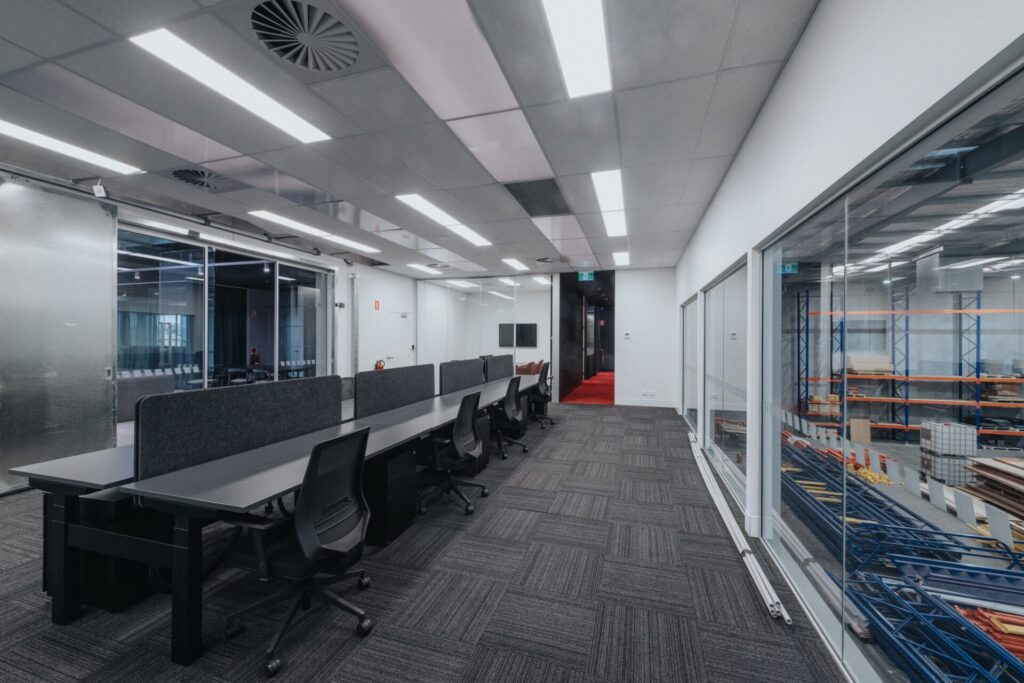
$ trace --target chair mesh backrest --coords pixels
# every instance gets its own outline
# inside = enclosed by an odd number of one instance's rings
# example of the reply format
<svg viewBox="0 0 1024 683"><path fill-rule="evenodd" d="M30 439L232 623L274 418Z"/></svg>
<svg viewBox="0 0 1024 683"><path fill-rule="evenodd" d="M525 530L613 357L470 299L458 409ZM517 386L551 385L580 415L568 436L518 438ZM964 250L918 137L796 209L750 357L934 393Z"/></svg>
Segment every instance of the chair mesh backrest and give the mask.
<svg viewBox="0 0 1024 683"><path fill-rule="evenodd" d="M519 417L520 413L519 396L520 376L514 376L510 381L503 401L502 408L505 416L511 419L515 419Z"/></svg>
<svg viewBox="0 0 1024 683"><path fill-rule="evenodd" d="M550 363L544 362L541 368L538 380L538 390L542 396L547 396L550 392L550 388L548 379Z"/></svg>
<svg viewBox="0 0 1024 683"><path fill-rule="evenodd" d="M362 491L362 480L369 427L315 445L309 460L295 511L295 527L304 554L311 559L317 556L324 546L341 540L361 526L363 531L356 536L353 547L362 541L369 518L368 507Z"/></svg>
<svg viewBox="0 0 1024 683"><path fill-rule="evenodd" d="M480 438L477 429L477 417L481 392L475 392L462 397L459 410L453 425L453 443L458 454L462 456L475 451L480 442Z"/></svg>

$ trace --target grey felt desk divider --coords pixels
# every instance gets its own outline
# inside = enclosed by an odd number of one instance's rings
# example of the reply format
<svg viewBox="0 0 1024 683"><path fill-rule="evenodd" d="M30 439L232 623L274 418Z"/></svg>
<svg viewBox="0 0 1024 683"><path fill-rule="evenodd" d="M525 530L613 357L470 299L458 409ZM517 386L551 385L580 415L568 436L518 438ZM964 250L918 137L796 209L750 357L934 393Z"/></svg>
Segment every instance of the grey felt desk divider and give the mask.
<svg viewBox="0 0 1024 683"><path fill-rule="evenodd" d="M440 391L442 395L484 383L484 361L479 358L467 360L443 362L439 365L440 385Z"/></svg>
<svg viewBox="0 0 1024 683"><path fill-rule="evenodd" d="M135 461L136 479L141 480L221 458L336 425L341 424L341 377L331 376L270 382L142 397L136 407L136 426Z"/></svg>
<svg viewBox="0 0 1024 683"><path fill-rule="evenodd" d="M434 397L435 392L433 363L389 369L360 372L355 375L355 402L354 415L357 419Z"/></svg>
<svg viewBox="0 0 1024 683"><path fill-rule="evenodd" d="M501 355L499 356L487 356L485 359L485 378L487 382L492 381L506 377L511 377L514 373L514 364L512 355Z"/></svg>

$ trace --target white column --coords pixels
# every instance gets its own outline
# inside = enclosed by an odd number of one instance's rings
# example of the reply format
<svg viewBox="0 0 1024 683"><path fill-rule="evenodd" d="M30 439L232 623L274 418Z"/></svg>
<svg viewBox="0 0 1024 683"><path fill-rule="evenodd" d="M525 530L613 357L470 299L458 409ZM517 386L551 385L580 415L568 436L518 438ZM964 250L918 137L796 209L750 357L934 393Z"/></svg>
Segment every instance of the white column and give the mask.
<svg viewBox="0 0 1024 683"><path fill-rule="evenodd" d="M762 467L762 336L762 271L763 265L761 251L751 249L747 254L747 334L746 349L747 353L746 372L746 484L745 530L750 537L761 536L762 481L761 471Z"/></svg>

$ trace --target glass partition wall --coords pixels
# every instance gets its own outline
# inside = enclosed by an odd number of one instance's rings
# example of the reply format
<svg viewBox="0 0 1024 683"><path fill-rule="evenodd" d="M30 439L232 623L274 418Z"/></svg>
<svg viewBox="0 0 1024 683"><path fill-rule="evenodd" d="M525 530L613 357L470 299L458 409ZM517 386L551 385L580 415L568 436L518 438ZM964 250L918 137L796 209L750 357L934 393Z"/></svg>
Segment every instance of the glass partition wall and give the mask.
<svg viewBox="0 0 1024 683"><path fill-rule="evenodd" d="M951 680L983 679L991 671L1022 671L1017 641L1005 624L1019 624L1023 606L1018 596L998 587L1024 581L1021 542L1024 520L1024 216L1024 82L1019 74L763 252L763 537L784 566L835 649L857 679L917 680L911 661Z"/></svg>
<svg viewBox="0 0 1024 683"><path fill-rule="evenodd" d="M500 278L477 278L417 281L420 328L418 332L418 363L435 363L467 359L490 355L513 355L517 374L538 374L543 363L551 361L551 278L547 276L520 276ZM446 329L446 339L437 338L437 328Z"/></svg>
<svg viewBox="0 0 1024 683"><path fill-rule="evenodd" d="M683 306L683 414L692 429L698 429L698 395L700 383L698 376L698 344L699 332L698 301L694 299Z"/></svg>
<svg viewBox="0 0 1024 683"><path fill-rule="evenodd" d="M122 228L118 230L117 267L117 351L118 421L133 421L135 400L147 394L313 376L330 372L330 334L331 279L328 274L257 256Z"/></svg>

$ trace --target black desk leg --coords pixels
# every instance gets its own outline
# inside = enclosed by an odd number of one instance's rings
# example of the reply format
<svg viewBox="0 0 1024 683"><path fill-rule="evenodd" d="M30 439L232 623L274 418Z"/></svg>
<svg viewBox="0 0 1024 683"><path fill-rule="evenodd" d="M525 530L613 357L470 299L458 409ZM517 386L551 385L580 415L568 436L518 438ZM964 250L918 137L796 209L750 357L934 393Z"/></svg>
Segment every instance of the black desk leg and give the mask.
<svg viewBox="0 0 1024 683"><path fill-rule="evenodd" d="M48 516L49 528L46 537L46 546L47 556L46 569L49 573L47 585L51 593L51 615L53 623L65 625L77 619L81 613L81 551L68 545L69 526L78 522L78 496L52 492Z"/></svg>
<svg viewBox="0 0 1024 683"><path fill-rule="evenodd" d="M187 666L200 655L202 648L202 585L203 565L202 526L195 519L185 516L176 516L173 530L172 585L172 661Z"/></svg>

